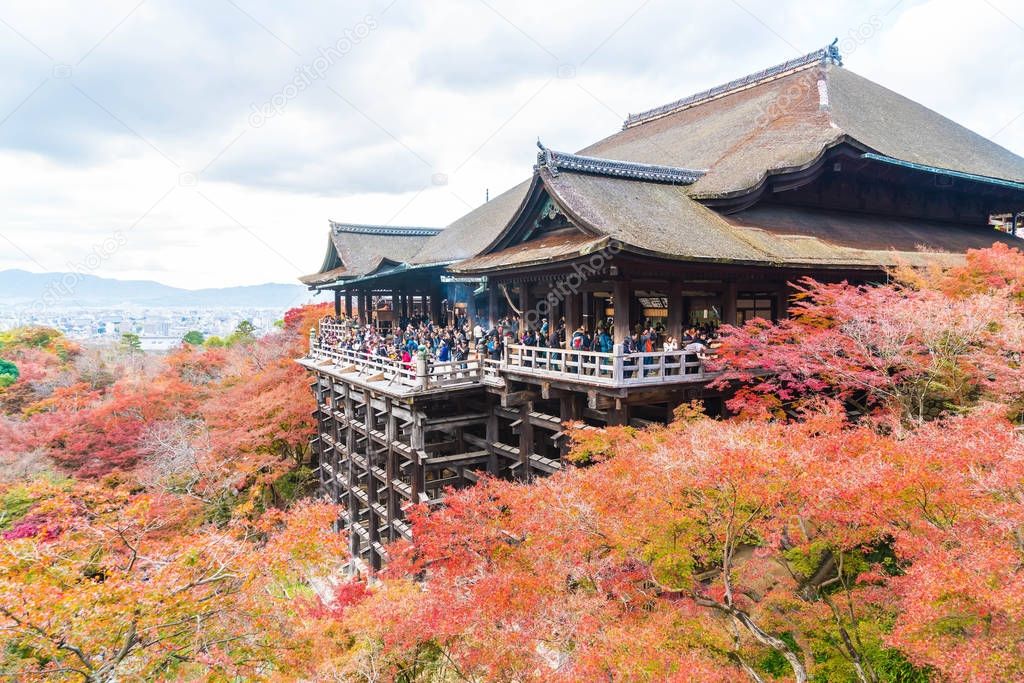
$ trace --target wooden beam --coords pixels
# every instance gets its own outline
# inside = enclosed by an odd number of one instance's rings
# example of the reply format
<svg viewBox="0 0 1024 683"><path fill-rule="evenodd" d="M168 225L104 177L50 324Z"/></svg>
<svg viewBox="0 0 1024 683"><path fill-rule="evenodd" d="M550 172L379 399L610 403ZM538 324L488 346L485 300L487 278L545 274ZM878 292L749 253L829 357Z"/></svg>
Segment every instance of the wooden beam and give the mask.
<svg viewBox="0 0 1024 683"><path fill-rule="evenodd" d="M523 391L503 392L500 397L501 399L500 404L502 408L507 408L519 406L536 399L537 395L535 391L529 390Z"/></svg>

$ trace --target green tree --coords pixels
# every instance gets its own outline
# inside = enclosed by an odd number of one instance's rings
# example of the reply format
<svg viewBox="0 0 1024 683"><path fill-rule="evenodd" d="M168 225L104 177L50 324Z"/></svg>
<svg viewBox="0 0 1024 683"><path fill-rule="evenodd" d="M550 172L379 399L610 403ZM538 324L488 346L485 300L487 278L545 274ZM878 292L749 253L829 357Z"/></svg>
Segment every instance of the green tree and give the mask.
<svg viewBox="0 0 1024 683"><path fill-rule="evenodd" d="M203 344L205 339L203 334L200 332L195 330L191 330L184 335L182 341L186 344L194 346L198 346Z"/></svg>
<svg viewBox="0 0 1024 683"><path fill-rule="evenodd" d="M133 353L142 351L141 340L138 334L130 332L126 332L121 335L121 347Z"/></svg>
<svg viewBox="0 0 1024 683"><path fill-rule="evenodd" d="M222 337L214 335L208 338L204 341L203 345L208 348L221 348L227 345L225 341Z"/></svg>
<svg viewBox="0 0 1024 683"><path fill-rule="evenodd" d="M255 338L255 333L256 329L250 320L242 320L236 327L234 332L229 336L227 341L228 345L233 345L237 343L247 343L252 342Z"/></svg>
<svg viewBox="0 0 1024 683"><path fill-rule="evenodd" d="M9 386L15 382L18 378L20 373L17 367L13 362L0 358L0 388Z"/></svg>

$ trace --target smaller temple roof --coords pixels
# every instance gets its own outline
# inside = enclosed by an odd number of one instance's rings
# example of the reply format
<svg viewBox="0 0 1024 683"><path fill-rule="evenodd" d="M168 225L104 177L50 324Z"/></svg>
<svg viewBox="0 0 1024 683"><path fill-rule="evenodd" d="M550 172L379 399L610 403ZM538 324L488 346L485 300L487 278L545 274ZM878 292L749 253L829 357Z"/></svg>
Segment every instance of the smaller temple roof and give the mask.
<svg viewBox="0 0 1024 683"><path fill-rule="evenodd" d="M320 271L298 278L310 287L323 287L341 281L367 276L384 267L393 267L410 259L431 238L441 233L441 229L424 227L356 224L331 221L327 251Z"/></svg>

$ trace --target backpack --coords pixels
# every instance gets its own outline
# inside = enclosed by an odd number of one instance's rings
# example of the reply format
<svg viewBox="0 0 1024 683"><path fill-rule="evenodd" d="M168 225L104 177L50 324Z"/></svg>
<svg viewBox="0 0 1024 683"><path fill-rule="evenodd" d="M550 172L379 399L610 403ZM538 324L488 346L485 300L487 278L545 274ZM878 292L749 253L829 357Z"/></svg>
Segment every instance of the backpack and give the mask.
<svg viewBox="0 0 1024 683"><path fill-rule="evenodd" d="M580 333L573 334L571 345L573 349L578 350L582 349L583 345L583 337Z"/></svg>

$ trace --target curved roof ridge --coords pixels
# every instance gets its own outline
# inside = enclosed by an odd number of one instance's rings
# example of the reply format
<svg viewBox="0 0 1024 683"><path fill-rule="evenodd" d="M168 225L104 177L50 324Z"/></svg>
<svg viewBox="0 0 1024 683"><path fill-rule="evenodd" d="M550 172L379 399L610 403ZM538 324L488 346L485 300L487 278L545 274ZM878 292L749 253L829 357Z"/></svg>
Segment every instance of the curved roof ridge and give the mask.
<svg viewBox="0 0 1024 683"><path fill-rule="evenodd" d="M729 94L750 87L763 83L818 64L832 63L841 66L842 60L837 46L838 37L832 43L818 50L773 66L669 103L635 114L629 114L623 125L623 130Z"/></svg>
<svg viewBox="0 0 1024 683"><path fill-rule="evenodd" d="M690 169L679 167L609 159L559 152L547 148L538 140L537 144L539 148L536 170L542 167L546 168L556 177L559 171L586 173L605 176L627 178L646 181L685 185L692 184L705 175L706 170Z"/></svg>
<svg viewBox="0 0 1024 683"><path fill-rule="evenodd" d="M389 236L431 237L441 233L444 228L438 228L415 226L382 225L366 224L342 223L330 220L330 226L333 233L338 234L344 233Z"/></svg>

